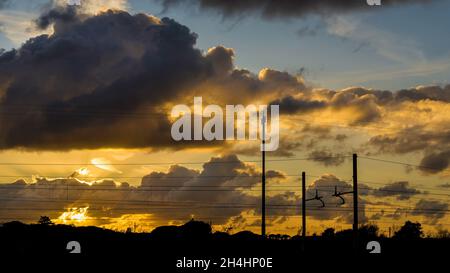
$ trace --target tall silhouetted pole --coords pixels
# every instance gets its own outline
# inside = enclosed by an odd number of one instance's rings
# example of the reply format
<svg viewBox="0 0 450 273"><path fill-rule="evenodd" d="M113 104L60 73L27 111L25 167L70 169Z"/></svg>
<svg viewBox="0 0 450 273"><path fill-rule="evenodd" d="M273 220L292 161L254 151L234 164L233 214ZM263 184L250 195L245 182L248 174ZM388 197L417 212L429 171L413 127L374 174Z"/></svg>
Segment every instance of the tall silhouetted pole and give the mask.
<svg viewBox="0 0 450 273"><path fill-rule="evenodd" d="M305 172L302 172L302 237L305 238L306 236L306 185L306 177Z"/></svg>
<svg viewBox="0 0 450 273"><path fill-rule="evenodd" d="M353 197L354 217L353 228L355 249L356 247L357 249L358 239L358 186L357 165L357 154L353 154Z"/></svg>
<svg viewBox="0 0 450 273"><path fill-rule="evenodd" d="M265 143L266 131L265 133L266 127L266 117L264 113L265 112L263 112L261 120L262 126L262 194L261 199L262 197L261 215L262 219L261 220L261 234L264 239L266 235L266 218L265 220L266 214L266 206L265 202L266 192L266 184L265 163Z"/></svg>
<svg viewBox="0 0 450 273"><path fill-rule="evenodd" d="M305 172L302 172L302 241L303 239L302 247L303 252L305 247L306 229L306 177Z"/></svg>

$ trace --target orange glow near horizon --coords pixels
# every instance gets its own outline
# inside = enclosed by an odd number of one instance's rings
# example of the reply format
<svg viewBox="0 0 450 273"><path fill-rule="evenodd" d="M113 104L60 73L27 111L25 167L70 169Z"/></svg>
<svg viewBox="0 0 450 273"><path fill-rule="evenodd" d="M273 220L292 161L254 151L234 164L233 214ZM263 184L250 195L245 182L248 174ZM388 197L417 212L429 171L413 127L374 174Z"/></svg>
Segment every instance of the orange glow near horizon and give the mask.
<svg viewBox="0 0 450 273"><path fill-rule="evenodd" d="M86 220L90 218L87 216L87 212L89 208L88 206L86 207L81 207L77 208L77 207L68 208L66 212L64 212L58 217L58 221L64 223L64 224L69 223L81 223L86 221Z"/></svg>

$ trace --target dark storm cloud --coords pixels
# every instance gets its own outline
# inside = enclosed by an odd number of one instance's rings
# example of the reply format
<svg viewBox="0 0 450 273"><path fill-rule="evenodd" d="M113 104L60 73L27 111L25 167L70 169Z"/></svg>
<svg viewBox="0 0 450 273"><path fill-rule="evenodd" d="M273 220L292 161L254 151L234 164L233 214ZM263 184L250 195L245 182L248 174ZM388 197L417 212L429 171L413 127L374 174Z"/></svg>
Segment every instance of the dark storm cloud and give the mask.
<svg viewBox="0 0 450 273"><path fill-rule="evenodd" d="M423 199L416 203L416 204L414 209L412 213L414 215L421 215L430 220L433 222L435 222L444 217L445 217L446 214L449 206L448 203L444 202L429 200L425 200Z"/></svg>
<svg viewBox="0 0 450 273"><path fill-rule="evenodd" d="M450 102L450 85L446 85L445 87L435 86L430 86L420 87L412 89L405 89L397 91L395 95L395 99L401 101L406 100L410 101L431 100L437 101Z"/></svg>
<svg viewBox="0 0 450 273"><path fill-rule="evenodd" d="M40 29L45 30L54 23L58 23L56 27L60 27L62 25L78 22L85 16L83 16L77 13L77 9L76 6L68 6L64 7L56 6L52 8L45 11L35 20L36 26Z"/></svg>
<svg viewBox="0 0 450 273"><path fill-rule="evenodd" d="M314 100L302 99L295 98L292 96L288 96L281 99L278 99L270 103L270 105L280 105L280 114L291 114L304 113L315 110L322 109L326 106L326 102Z"/></svg>
<svg viewBox="0 0 450 273"><path fill-rule="evenodd" d="M399 103L405 101L417 101L430 100L435 101L450 102L450 84L445 86L420 86L413 88L407 89L403 89L396 91L378 90L368 89L360 87L356 87L350 88L345 89L344 93L348 93L353 94L359 97L366 95L373 95L376 100L378 104L383 105L390 103Z"/></svg>
<svg viewBox="0 0 450 273"><path fill-rule="evenodd" d="M437 173L443 171L449 167L450 157L450 131L444 123L441 130L428 130L423 126L412 126L408 128L402 129L395 133L391 134L382 134L372 137L368 142L369 145L376 148L380 153L387 153L406 154L406 153L423 151L423 156L419 165L418 169L425 173Z"/></svg>
<svg viewBox="0 0 450 273"><path fill-rule="evenodd" d="M223 17L236 16L242 16L254 13L260 14L265 18L279 18L300 17L312 14L316 14L323 15L333 13L343 13L358 10L371 10L365 0L323 0L319 1L315 0L251 0L241 1L219 0L158 0L163 3L165 10L178 4L195 5L204 10L211 10L220 13ZM432 1L426 0L383 0L383 6L417 3L426 3Z"/></svg>
<svg viewBox="0 0 450 273"><path fill-rule="evenodd" d="M361 87L357 87L347 88L339 91L324 89L313 90L309 95L319 95L325 99L319 100L306 96L297 96L289 95L276 100L271 104L279 104L281 113L284 114L293 114L306 112L314 110L318 110L329 107L335 110L348 109L355 109L355 120L349 125L358 125L376 121L380 119L381 115L381 107L396 106L403 102L409 102L426 101L426 100L443 102L447 103L450 102L450 84L443 87L439 86L420 86L415 88L398 90L399 91L377 90L368 89Z"/></svg>
<svg viewBox="0 0 450 273"><path fill-rule="evenodd" d="M450 163L450 150L444 150L446 151L435 152L427 154L421 160L419 169L424 172L427 173L437 173L442 171L448 168Z"/></svg>
<svg viewBox="0 0 450 273"><path fill-rule="evenodd" d="M170 135L171 122L167 116L171 105L181 103L191 105L193 95L203 95L206 102L221 105L254 103L255 97L261 101L280 105L281 113L292 115L324 110L335 111L349 111L349 126L360 126L378 121L383 118L383 107L397 106L405 102L428 101L449 102L450 86L419 87L395 92L369 89L358 87L337 91L324 89L311 90L300 76L268 68L262 69L258 75L234 66L235 52L230 48L216 46L203 53L195 47L197 35L184 26L168 18L160 19L142 14L132 15L122 11L111 11L94 16L82 14L75 8L56 6L44 12L35 22L41 28L54 27L54 34L35 37L26 42L22 47L0 54L0 149L61 150L111 147L126 148L174 148L197 147L203 145L217 145L224 146L222 142L174 142ZM389 149L412 151L430 147L434 139L440 139L444 142L446 130L427 133L417 130L415 138L408 134L390 135L379 135L370 140L381 152ZM284 140L282 135L283 140L276 155L291 156L301 145L298 139ZM239 147L231 151L243 154L258 153L255 147ZM329 137L319 132L310 131L311 135Z"/></svg>
<svg viewBox="0 0 450 273"><path fill-rule="evenodd" d="M194 48L197 36L186 27L168 18L163 18L160 23L157 19L142 14L132 15L125 12L111 11L100 15L69 23L54 14L48 15L55 20L55 32L52 36L42 35L29 40L21 48L7 52L0 56L0 86L6 85L6 89L1 91L1 119L0 148L61 149L111 147L141 147L171 142L169 125L165 112L158 109L159 104L176 96L182 89L186 88L208 75L211 66L198 49Z"/></svg>
<svg viewBox="0 0 450 273"><path fill-rule="evenodd" d="M60 150L109 147L132 148L148 147L159 148L195 147L208 144L204 142L173 142L170 133L171 122L167 118L169 110L160 106L182 103L191 105L194 94L209 96L214 104L244 104L256 97L263 98L300 92L306 87L301 79L288 73L264 68L259 75L234 67L234 50L219 45L203 53L195 47L197 35L184 26L168 18L160 19L142 14L131 15L122 11L109 11L95 16L83 14L76 8L56 6L44 12L36 21L38 28L54 27L53 35L43 35L28 40L22 47L2 53L0 59L0 149L22 148L40 150ZM218 142L209 145L222 145Z"/></svg>
<svg viewBox="0 0 450 273"><path fill-rule="evenodd" d="M316 150L309 153L308 156L311 160L322 164L325 166L338 166L343 164L345 160L345 156L343 154L337 153L332 153L331 151L325 150Z"/></svg>
<svg viewBox="0 0 450 273"><path fill-rule="evenodd" d="M410 186L408 181L397 181L399 182L394 182L387 185L371 191L372 195L380 197L395 197L399 200L408 200L413 196L421 193L422 192Z"/></svg>

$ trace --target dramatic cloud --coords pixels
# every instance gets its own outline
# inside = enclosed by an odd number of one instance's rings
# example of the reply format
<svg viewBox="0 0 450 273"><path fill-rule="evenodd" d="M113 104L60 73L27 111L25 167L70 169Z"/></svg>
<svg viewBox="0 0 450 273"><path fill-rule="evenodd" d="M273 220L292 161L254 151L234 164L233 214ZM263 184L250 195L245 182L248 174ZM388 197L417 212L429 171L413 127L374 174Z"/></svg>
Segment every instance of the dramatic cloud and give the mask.
<svg viewBox="0 0 450 273"><path fill-rule="evenodd" d="M19 49L6 52L0 56L1 116L2 129L0 135L1 148L21 147L43 149L91 148L100 147L141 147L153 143L170 142L170 135L153 134L159 131L168 133L169 122L165 113L158 113L157 105L180 92L180 88L189 86L208 74L208 65L201 52L193 47L197 37L185 27L165 17L161 21L143 14L132 16L125 12L111 11L106 13L77 22L55 21L55 34L50 36L44 35L31 39ZM153 115L135 113L143 110L154 111Z"/></svg>
<svg viewBox="0 0 450 273"><path fill-rule="evenodd" d="M375 121L381 116L381 107L392 107L397 106L403 102L434 101L444 102L446 103L450 102L450 84L443 87L439 86L419 86L415 88L398 90L399 91L376 90L359 87L351 87L340 90L316 89L311 92L302 94L295 96L290 95L276 100L276 104L280 104L280 109L284 108L285 114L301 113L306 111L319 109L327 107L332 107L337 110L342 109L356 109L357 118L354 122L354 124Z"/></svg>
<svg viewBox="0 0 450 273"><path fill-rule="evenodd" d="M313 161L318 162L326 166L338 166L344 163L345 159L345 157L343 154L335 153L325 150L315 150L308 154L308 157Z"/></svg>
<svg viewBox="0 0 450 273"><path fill-rule="evenodd" d="M419 169L423 171L423 172L432 173L437 173L442 171L448 168L450 163L450 150L446 150L440 152L432 153L425 155L425 157L421 160Z"/></svg>
<svg viewBox="0 0 450 273"><path fill-rule="evenodd" d="M428 129L423 125L412 126L402 129L395 133L377 135L371 138L368 143L369 145L377 148L379 152L403 154L413 152L424 151L424 155L420 162L418 169L425 173L437 173L445 170L448 168L450 159L450 131L444 123L439 125L433 130Z"/></svg>
<svg viewBox="0 0 450 273"><path fill-rule="evenodd" d="M193 95L204 95L207 102L219 104L244 104L257 97L267 100L276 96L301 92L305 87L302 80L287 73L265 68L258 75L234 68L234 50L220 46L214 47L204 54L195 47L197 35L184 26L168 18L160 19L143 14L131 15L123 11L110 11L93 15L86 14L75 8L56 6L40 16L35 23L42 29L53 27L55 33L32 38L18 49L5 52L0 55L0 100L1 114L0 149L21 148L44 150L60 150L111 147L179 147L170 137L170 121L168 117L170 105L182 103L191 104ZM202 143L185 143L184 147L197 146Z"/></svg>
<svg viewBox="0 0 450 273"><path fill-rule="evenodd" d="M243 104L256 103L279 104L282 115L280 148L273 156L292 156L301 150L312 157L323 157L333 151L333 161L318 161L329 166L342 164L341 152L359 149L348 138L360 139L363 133L367 142L363 152L403 154L416 152L423 154L421 171L434 173L444 171L448 166L449 137L448 116L450 97L450 86L422 86L396 91L382 90L354 87L338 90L311 88L301 76L266 68L256 73L235 67L236 51L224 46L213 47L204 52L196 47L197 35L185 26L167 18L158 18L143 14L131 15L124 11L90 12L61 5L53 5L36 19L36 26L46 31L53 30L52 34L38 36L29 40L21 47L0 54L0 149L57 150L111 148L125 148L178 149L214 145L221 153L259 154L259 143L189 142L174 142L170 134L171 120L168 116L172 105L181 103L191 105L194 95L204 96L204 104ZM297 7L305 7L317 4L299 1L291 4ZM341 3L323 2L324 7L345 6ZM362 130L361 136L351 129ZM262 8L269 2L260 2ZM333 143L339 142L339 146L333 147ZM341 127L350 129L344 132Z"/></svg>
<svg viewBox="0 0 450 273"><path fill-rule="evenodd" d="M256 13L265 18L276 18L299 17L314 14L323 15L333 13L343 13L355 10L368 10L370 9L365 0L349 0L345 1L325 0L320 1L310 0L284 0L278 1L264 0L231 1L227 0L160 0L166 9L172 6L182 4L190 5L195 4L200 8L206 10L213 10L225 17L234 16L244 16L250 13ZM417 3L425 3L431 1L423 0L383 0L383 6Z"/></svg>
<svg viewBox="0 0 450 273"><path fill-rule="evenodd" d="M400 101L405 100L416 101L430 99L428 100L433 100L446 102L450 102L450 85L448 85L443 88L438 86L420 86L416 88L412 89L406 89L398 91L395 95L395 98Z"/></svg>
<svg viewBox="0 0 450 273"><path fill-rule="evenodd" d="M87 183L74 178L63 178L57 179L35 178L34 183L27 183L23 180L1 186L0 197L0 205L2 209L2 220L15 219L26 221L35 221L43 214L55 219L70 208L88 208L88 215L92 224L108 226L124 218L135 218L131 215L140 215L160 224L164 224L171 221L182 221L192 217L224 225L229 222L234 222L247 217L246 224L252 224L251 219L260 217L260 181L261 173L253 166L240 161L235 154L213 158L202 166L201 170L192 169L177 165L171 166L167 172L153 172L143 177L140 185L133 186L126 182L117 182L110 179ZM343 195L345 203L340 199L332 196L335 186L338 192L351 191L351 184L329 174L320 177L307 187L307 198L315 197L316 189L327 206L321 209L319 201L308 201L308 216L318 220L336 220L350 223L352 219L352 195ZM269 221L285 221L288 217L298 215L301 205L301 197L289 188L283 186L287 179L283 173L275 170L267 170L268 194L266 199ZM360 198L360 219L365 222L365 201ZM368 193L368 188L362 185L360 195L365 197Z"/></svg>
<svg viewBox="0 0 450 273"><path fill-rule="evenodd" d="M63 178L50 180L45 178L37 178L35 182L28 184L23 180L1 186L0 199L3 220L16 218L25 220L38 219L40 215L48 215L54 219L68 208L88 207L89 216L104 224L109 224L101 222L106 218L118 218L133 214L149 214L153 220L166 221L188 219L193 215L197 218L206 220L213 219L216 224L224 223L231 217L236 217L247 211L253 211L256 215L260 214L259 202L260 182L261 173L254 166L246 164L238 159L234 154L221 157L214 157L208 162L204 164L201 171L175 165L170 167L167 172L153 172L143 177L140 186L132 186L125 182L119 183L112 180L104 180L91 183L86 183L74 178ZM300 203L299 197L287 190L276 192L267 197L268 211L273 215L294 215L294 208ZM280 171L270 170L267 173L268 185L275 185L279 182L284 180L285 176ZM285 208L281 211L278 206Z"/></svg>
<svg viewBox="0 0 450 273"><path fill-rule="evenodd" d="M354 117L351 123L356 125L369 123L377 120L381 117L381 113L379 108L376 102L376 97L371 94L365 94L360 96L348 90L344 90L343 92L336 93L333 97L330 102L331 106L337 110L346 109L354 110Z"/></svg>
<svg viewBox="0 0 450 273"><path fill-rule="evenodd" d="M281 99L278 99L270 103L270 105L278 105L280 106L280 110L282 114L289 114L304 113L310 111L312 111L318 109L323 109L326 105L326 103L322 101L310 100L299 98L297 99L292 96L288 96Z"/></svg>
<svg viewBox="0 0 450 273"><path fill-rule="evenodd" d="M399 200L409 200L411 196L413 196L421 193L422 192L410 186L408 181L397 181L399 182L394 182L387 185L371 191L371 192L374 196L383 197L391 197L389 196L395 197Z"/></svg>
<svg viewBox="0 0 450 273"><path fill-rule="evenodd" d="M435 201L431 200L429 201L423 199L416 203L416 204L414 209L412 213L414 215L421 215L430 220L433 222L435 222L445 216L448 210L449 205L445 202Z"/></svg>

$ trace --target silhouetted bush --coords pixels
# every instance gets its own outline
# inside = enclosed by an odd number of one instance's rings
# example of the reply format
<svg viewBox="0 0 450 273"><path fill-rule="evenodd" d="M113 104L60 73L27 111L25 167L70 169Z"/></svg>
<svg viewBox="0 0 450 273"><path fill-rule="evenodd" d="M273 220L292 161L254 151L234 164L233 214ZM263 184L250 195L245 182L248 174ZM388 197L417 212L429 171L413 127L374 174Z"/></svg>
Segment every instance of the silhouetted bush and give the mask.
<svg viewBox="0 0 450 273"><path fill-rule="evenodd" d="M234 239L243 240L256 240L261 239L261 236L250 231L242 231L232 235L233 240Z"/></svg>
<svg viewBox="0 0 450 273"><path fill-rule="evenodd" d="M321 236L324 238L328 239L330 238L334 238L335 236L335 232L334 228L329 228L325 229Z"/></svg>
<svg viewBox="0 0 450 273"><path fill-rule="evenodd" d="M378 237L378 232L379 230L378 226L370 224L366 225L363 225L358 228L359 236L364 239L373 239Z"/></svg>
<svg viewBox="0 0 450 273"><path fill-rule="evenodd" d="M212 229L210 224L203 222L199 221L191 220L180 227L182 232L183 237L184 236L198 238L203 238L208 237L211 235Z"/></svg>
<svg viewBox="0 0 450 273"><path fill-rule="evenodd" d="M398 239L404 239L409 240L416 239L420 239L423 235L422 227L420 223L414 223L410 221L406 221L404 225L397 231L394 234L393 238Z"/></svg>
<svg viewBox="0 0 450 273"><path fill-rule="evenodd" d="M43 225L52 225L54 224L48 216L41 216L39 220L38 219L38 224Z"/></svg>

